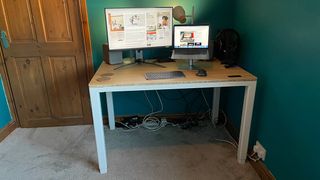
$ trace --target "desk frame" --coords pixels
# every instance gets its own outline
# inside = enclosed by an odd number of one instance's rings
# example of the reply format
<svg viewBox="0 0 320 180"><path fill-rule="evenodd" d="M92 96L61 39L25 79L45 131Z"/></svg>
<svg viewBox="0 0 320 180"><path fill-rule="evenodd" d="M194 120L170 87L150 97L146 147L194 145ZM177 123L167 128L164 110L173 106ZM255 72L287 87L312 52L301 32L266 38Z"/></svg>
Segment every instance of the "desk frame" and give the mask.
<svg viewBox="0 0 320 180"><path fill-rule="evenodd" d="M113 101L113 92L156 90L190 89L201 88L214 88L213 99L213 105L212 110L213 116L212 120L213 124L218 118L219 111L220 89L222 87L245 87L244 98L242 112L241 123L238 146L237 155L237 160L240 164L244 164L247 157L248 144L249 140L250 130L256 87L256 80L252 81L232 81L210 82L191 83L171 84L143 85L137 85L101 87L89 87L93 119L97 150L100 173L102 174L107 173L107 156L104 131L103 120L100 97L100 93L106 93L107 104L108 112L109 126L111 130L115 129L115 119Z"/></svg>

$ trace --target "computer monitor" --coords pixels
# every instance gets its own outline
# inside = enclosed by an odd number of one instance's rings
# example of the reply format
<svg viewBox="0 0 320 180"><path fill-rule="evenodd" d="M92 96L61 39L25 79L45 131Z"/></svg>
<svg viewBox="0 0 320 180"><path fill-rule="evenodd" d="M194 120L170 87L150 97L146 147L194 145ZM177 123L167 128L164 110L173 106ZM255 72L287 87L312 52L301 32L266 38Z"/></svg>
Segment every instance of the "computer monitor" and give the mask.
<svg viewBox="0 0 320 180"><path fill-rule="evenodd" d="M147 48L162 47L172 47L172 34L173 30L172 15L172 7L160 7L158 8L117 8L105 9L106 24L109 48L110 51L115 50L125 50L132 49L139 50ZM137 59L143 58L142 54L138 54ZM137 53L142 52L140 51L136 51Z"/></svg>
<svg viewBox="0 0 320 180"><path fill-rule="evenodd" d="M198 67L194 66L194 60L207 60L210 58L208 49L209 47L209 32L210 28L209 25L175 25L174 28L174 38L173 43L174 50L172 55L172 59L181 59L188 60L188 65L184 67L184 66L179 67L182 69L198 69Z"/></svg>

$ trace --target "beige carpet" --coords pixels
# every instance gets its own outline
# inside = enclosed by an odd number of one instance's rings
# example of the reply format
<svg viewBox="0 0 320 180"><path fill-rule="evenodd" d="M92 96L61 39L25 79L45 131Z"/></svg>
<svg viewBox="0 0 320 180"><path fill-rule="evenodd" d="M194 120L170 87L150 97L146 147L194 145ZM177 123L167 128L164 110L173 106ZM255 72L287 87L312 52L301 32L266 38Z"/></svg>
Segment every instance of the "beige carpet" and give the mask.
<svg viewBox="0 0 320 180"><path fill-rule="evenodd" d="M97 179L120 180L194 180L231 180L235 179L252 180L260 179L248 162L244 165L238 164L236 160L236 151L231 145L219 142L215 138L230 139L224 129L216 129L211 126L203 126L205 125L187 130L183 130L177 127L167 127L155 132L151 132L144 129L140 129L130 132L119 129L112 131L105 128L107 140L108 160L108 174L100 175L98 171L96 150L93 127L91 126L78 126L47 128L17 129L2 142L0 144L0 179L9 180L14 179L26 179L30 180L45 179L55 179L59 180L70 179L88 179L93 180Z"/></svg>

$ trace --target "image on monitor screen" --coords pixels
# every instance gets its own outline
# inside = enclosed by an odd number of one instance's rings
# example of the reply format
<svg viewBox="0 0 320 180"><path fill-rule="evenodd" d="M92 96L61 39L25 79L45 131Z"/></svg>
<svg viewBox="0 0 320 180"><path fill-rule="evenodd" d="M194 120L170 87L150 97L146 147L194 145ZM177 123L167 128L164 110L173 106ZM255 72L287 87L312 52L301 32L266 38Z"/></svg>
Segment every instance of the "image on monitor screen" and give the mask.
<svg viewBox="0 0 320 180"><path fill-rule="evenodd" d="M139 49L157 47L165 47L172 46L172 33L173 29L172 18L172 7L165 7L163 8L114 8L110 9L106 8L105 11L106 26L108 39L109 49L112 50Z"/></svg>
<svg viewBox="0 0 320 180"><path fill-rule="evenodd" d="M209 42L209 25L180 25L182 26L177 25L179 26L174 26L174 48L201 48L205 49L208 48Z"/></svg>

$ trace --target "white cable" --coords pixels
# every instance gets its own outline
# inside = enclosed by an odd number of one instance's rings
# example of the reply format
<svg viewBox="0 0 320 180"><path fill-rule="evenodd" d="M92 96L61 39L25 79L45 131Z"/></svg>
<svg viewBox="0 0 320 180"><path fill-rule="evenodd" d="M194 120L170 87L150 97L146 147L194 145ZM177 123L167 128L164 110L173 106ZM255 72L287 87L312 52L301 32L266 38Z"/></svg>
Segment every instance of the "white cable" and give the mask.
<svg viewBox="0 0 320 180"><path fill-rule="evenodd" d="M209 112L209 116L211 120L212 118L212 112L207 100L204 94L203 89L201 89L201 93L206 104L209 110L208 109ZM226 114L222 109L221 111L224 117L224 121L223 125L219 126L220 127L225 127L227 123L227 118Z"/></svg>
<svg viewBox="0 0 320 180"><path fill-rule="evenodd" d="M258 158L251 157L253 156L257 153L255 152L251 153L253 154L247 156L249 159L255 162L259 161L261 158L258 157Z"/></svg>
<svg viewBox="0 0 320 180"><path fill-rule="evenodd" d="M221 127L225 127L227 123L227 118L226 114L222 109L221 111L224 117L224 122L222 126L221 124Z"/></svg>
<svg viewBox="0 0 320 180"><path fill-rule="evenodd" d="M212 113L211 108L204 94L203 89L201 89L201 93L204 100L208 109L206 113L208 112L209 118L212 119Z"/></svg>
<svg viewBox="0 0 320 180"><path fill-rule="evenodd" d="M165 125L169 125L176 126L172 123L170 123L165 120L159 119L159 118L152 115L156 115L155 114L163 112L164 107L163 104L162 100L157 90L156 93L161 106L160 110L154 112L154 108L146 92L145 90L144 93L145 97L149 104L151 108L152 112L143 117L142 124L134 126L134 127L129 126L121 122L118 122L130 130L134 130L142 126L143 127L150 130L155 131L160 129L161 128L167 126ZM126 131L128 131L127 129Z"/></svg>
<svg viewBox="0 0 320 180"><path fill-rule="evenodd" d="M145 97L151 108L151 112L155 111L154 110L154 108L148 96L147 95L146 91L144 91L144 93Z"/></svg>
<svg viewBox="0 0 320 180"><path fill-rule="evenodd" d="M211 109L207 100L204 94L203 89L201 89L201 93L206 104L209 110L210 109Z"/></svg>
<svg viewBox="0 0 320 180"><path fill-rule="evenodd" d="M227 143L231 145L236 149L237 149L237 145L238 146L236 142L232 142L227 140L219 139L215 138L217 139L214 140Z"/></svg>
<svg viewBox="0 0 320 180"><path fill-rule="evenodd" d="M120 122L117 122L120 124L124 126L129 129L130 129L132 128L124 123Z"/></svg>
<svg viewBox="0 0 320 180"><path fill-rule="evenodd" d="M121 122L117 122L120 124L126 127L127 128L129 129L123 129L123 131L130 132L135 130L139 128L140 125L137 125L132 127L127 125L127 124Z"/></svg>
<svg viewBox="0 0 320 180"><path fill-rule="evenodd" d="M156 93L161 106L160 110L159 111L153 112L153 111L145 116L146 117L147 116L151 116L151 115L159 113L163 111L163 103L161 98L158 92L159 91L155 91Z"/></svg>
<svg viewBox="0 0 320 180"><path fill-rule="evenodd" d="M167 125L167 123L162 123L162 122L158 117L152 116L163 111L163 103L161 98L158 92L159 91L155 91L156 93L161 106L160 110L156 111L157 112L152 112L148 114L145 116L144 117L142 121L142 126L147 129L154 131L158 130L163 127Z"/></svg>
<svg viewBox="0 0 320 180"><path fill-rule="evenodd" d="M238 146L237 142L233 141L235 142L227 141L229 140L217 139L217 138L214 140L227 143L231 145L236 149L238 148ZM251 160L255 162L259 161L261 158L256 158L252 157L257 153L255 152L254 151L251 155L247 154L247 157Z"/></svg>

